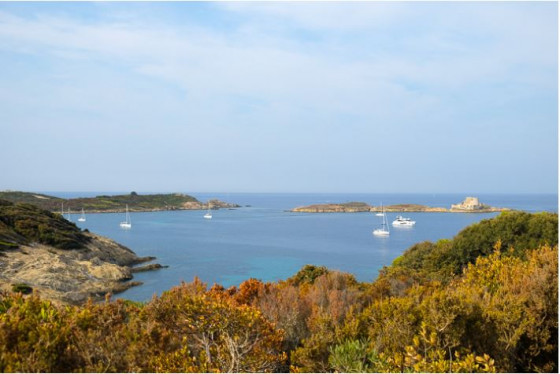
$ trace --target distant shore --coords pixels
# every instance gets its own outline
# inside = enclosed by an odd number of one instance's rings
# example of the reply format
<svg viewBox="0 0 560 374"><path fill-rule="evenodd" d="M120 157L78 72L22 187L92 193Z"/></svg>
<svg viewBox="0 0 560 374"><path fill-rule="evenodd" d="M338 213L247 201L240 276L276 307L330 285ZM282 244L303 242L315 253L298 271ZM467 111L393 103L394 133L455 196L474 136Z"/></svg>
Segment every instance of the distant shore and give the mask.
<svg viewBox="0 0 560 374"><path fill-rule="evenodd" d="M133 213L146 212L153 212L176 211L195 210L199 211L209 209L207 204L200 203L199 205L191 207L173 207L151 208L150 209L144 208L129 208L129 212ZM84 209L84 214L92 214L115 213L124 213L126 209L122 208L122 209L91 210ZM226 208L231 209L240 208L241 206L235 204L231 204L223 202L219 202L224 205L215 206L211 206L209 210L218 210L222 208ZM81 210L74 210L74 209L70 211L72 215L80 215ZM61 210L53 210L52 213L61 213ZM67 215L67 212L63 213Z"/></svg>
<svg viewBox="0 0 560 374"><path fill-rule="evenodd" d="M423 212L446 213L489 213L507 211L512 210L508 208L501 208L486 206L476 209L459 209L439 207L433 207L417 204L399 204L384 206L371 206L363 202L350 202L348 203L316 204L297 207L290 210L291 212L310 213L347 213L370 212Z"/></svg>
<svg viewBox="0 0 560 374"><path fill-rule="evenodd" d="M180 210L215 210L223 208L239 208L240 205L225 202L215 199L208 200L207 202L202 202L190 195L179 193L142 195L132 192L127 195L102 195L94 197L66 199L37 193L16 191L0 191L0 198L15 203L29 203L52 212L66 214L70 213L79 214L83 208L84 213L123 213L127 207L130 212L150 212Z"/></svg>

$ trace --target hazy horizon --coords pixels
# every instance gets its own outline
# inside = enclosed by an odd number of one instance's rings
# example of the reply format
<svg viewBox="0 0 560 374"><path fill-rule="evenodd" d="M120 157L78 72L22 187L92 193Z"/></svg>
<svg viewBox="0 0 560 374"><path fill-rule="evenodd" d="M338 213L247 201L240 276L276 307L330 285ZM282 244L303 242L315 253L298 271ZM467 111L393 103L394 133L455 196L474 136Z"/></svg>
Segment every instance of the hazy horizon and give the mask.
<svg viewBox="0 0 560 374"><path fill-rule="evenodd" d="M104 194L128 194L135 192L141 195L154 194L170 194L174 193L193 194L259 194L283 194L288 195L292 194L297 195L353 195L365 195L369 194L376 195L380 194L395 195L462 195L468 196L487 195L554 195L558 196L558 192L496 192L474 191L428 192L395 192L387 191L375 192L367 191L345 192L315 191L306 191L302 192L294 191L191 191L171 190L151 191L133 190L129 191L107 190L90 191L70 190L31 190L27 191L6 189L8 190L0 190L0 192L12 191L17 192L27 192L43 194L67 193L76 194L80 193L87 194L103 193Z"/></svg>
<svg viewBox="0 0 560 374"><path fill-rule="evenodd" d="M123 191L265 193L379 193L558 194L558 6L556 2L277 2L65 3L0 3L0 131L0 190L72 192Z"/></svg>

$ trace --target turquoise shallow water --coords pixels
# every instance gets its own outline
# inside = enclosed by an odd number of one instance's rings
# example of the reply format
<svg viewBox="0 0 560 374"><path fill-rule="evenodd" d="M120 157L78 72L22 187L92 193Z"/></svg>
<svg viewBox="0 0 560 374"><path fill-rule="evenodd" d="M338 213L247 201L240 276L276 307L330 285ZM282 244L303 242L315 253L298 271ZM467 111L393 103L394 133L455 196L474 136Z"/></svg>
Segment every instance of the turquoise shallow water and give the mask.
<svg viewBox="0 0 560 374"><path fill-rule="evenodd" d="M129 247L141 256L157 256L157 262L170 267L162 270L135 274L135 279L145 283L121 293L119 297L143 301L184 281L191 281L195 275L210 284L216 282L225 286L236 285L251 277L267 281L275 281L292 276L305 264L322 265L354 274L361 281L373 281L382 267L388 265L405 250L417 242L452 237L465 227L480 220L493 217L497 214L423 213L405 214L418 222L413 228L391 228L391 237L381 238L371 235L381 218L369 213L336 213L316 214L292 213L287 210L296 206L316 203L362 201L375 205L379 204L414 203L446 207L463 199L466 195L313 194L214 194L190 193L202 201L215 198L243 205L238 209L213 211L213 220L203 219L204 211L183 211L131 213L133 227L129 230L119 229L119 222L123 220L125 214L89 214L85 223L76 223L81 227L113 239ZM492 205L532 211L557 211L558 205L557 195L478 195L482 202ZM101 193L49 193L64 197L93 196ZM388 214L389 222L393 220L397 214Z"/></svg>

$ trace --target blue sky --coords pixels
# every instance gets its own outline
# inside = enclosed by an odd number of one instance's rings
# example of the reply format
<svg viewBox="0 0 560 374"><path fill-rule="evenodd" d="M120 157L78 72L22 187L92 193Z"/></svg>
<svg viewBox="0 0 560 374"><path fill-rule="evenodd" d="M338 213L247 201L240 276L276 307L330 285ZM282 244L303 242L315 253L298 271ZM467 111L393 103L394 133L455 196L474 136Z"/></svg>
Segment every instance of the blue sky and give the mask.
<svg viewBox="0 0 560 374"><path fill-rule="evenodd" d="M555 193L558 187L558 11L556 2L432 2L323 2L85 3L1 3L0 8L0 189L38 191L286 192Z"/></svg>

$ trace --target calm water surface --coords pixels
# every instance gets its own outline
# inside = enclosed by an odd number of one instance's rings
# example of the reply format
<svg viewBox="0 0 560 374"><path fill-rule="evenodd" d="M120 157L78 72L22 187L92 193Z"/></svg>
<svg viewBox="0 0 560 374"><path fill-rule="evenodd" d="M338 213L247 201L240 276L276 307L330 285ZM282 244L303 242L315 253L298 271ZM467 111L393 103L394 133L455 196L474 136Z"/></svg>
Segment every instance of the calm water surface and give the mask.
<svg viewBox="0 0 560 374"><path fill-rule="evenodd" d="M135 279L145 283L122 293L118 296L142 302L184 281L191 281L195 275L210 284L219 283L225 286L236 285L251 277L267 281L274 281L290 277L306 264L322 265L354 274L361 281L373 281L382 267L388 265L405 250L415 243L427 240L434 241L443 238L451 238L468 225L492 217L497 214L441 213L412 213L404 215L418 222L413 228L391 228L391 234L387 239L372 236L372 229L379 225L381 218L371 213L330 213L320 214L292 213L287 210L297 206L317 203L361 201L374 205L382 204L413 203L445 207L463 200L466 194L429 195L349 194L288 194L190 193L201 201L215 198L244 206L238 209L213 211L212 221L203 218L205 211L186 211L131 213L132 230L119 229L119 222L124 220L124 214L88 214L86 223L76 222L81 227L111 238L129 247L140 256L157 256L157 262L170 267L162 270L135 274ZM530 211L558 211L558 195L478 195L480 201L490 205ZM94 196L105 193L48 193L63 197ZM397 214L388 214L389 222L393 220Z"/></svg>

